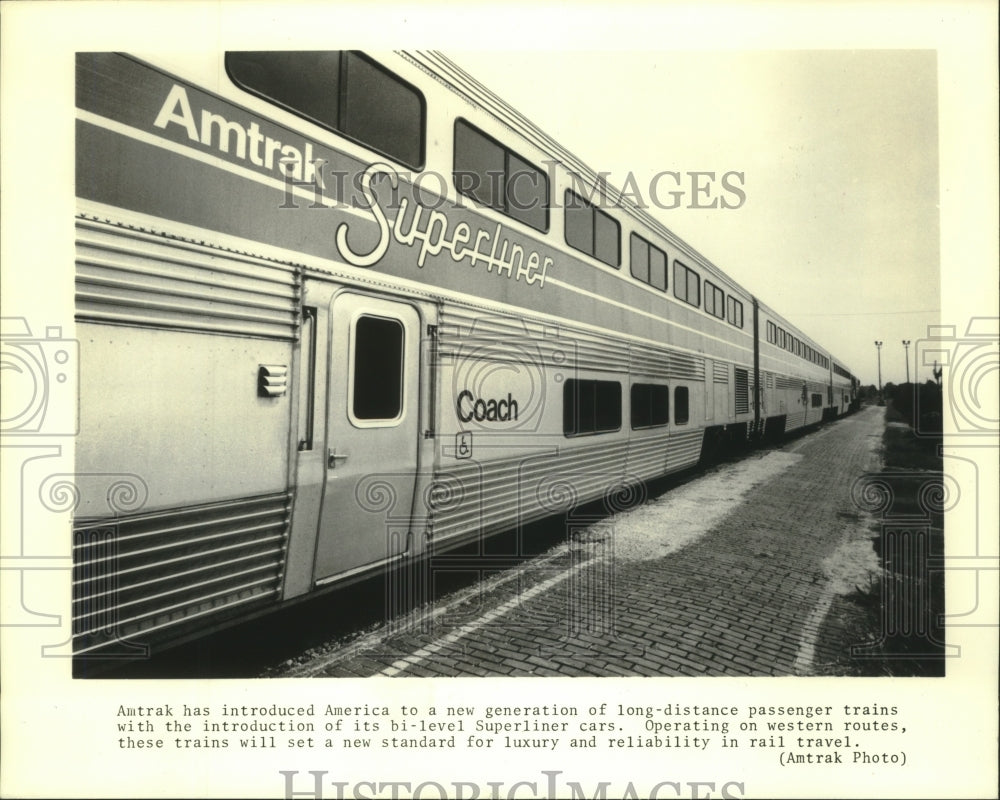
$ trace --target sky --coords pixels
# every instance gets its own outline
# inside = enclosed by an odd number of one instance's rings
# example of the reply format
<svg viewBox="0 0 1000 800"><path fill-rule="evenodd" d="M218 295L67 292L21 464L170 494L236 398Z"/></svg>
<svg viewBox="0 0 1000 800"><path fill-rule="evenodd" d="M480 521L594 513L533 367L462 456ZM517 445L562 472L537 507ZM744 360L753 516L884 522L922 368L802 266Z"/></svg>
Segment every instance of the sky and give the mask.
<svg viewBox="0 0 1000 800"><path fill-rule="evenodd" d="M940 318L939 158L937 54L929 49L733 51L445 51L447 55L598 172L609 172L609 184L635 188L663 223L755 295L824 346L865 383L877 383L878 356L874 341L882 340L882 382L905 381L907 359L902 340L920 340ZM696 209L689 172L715 172L714 194L737 208ZM681 172L685 191L681 208L668 208L673 178L662 178L656 197L650 187L655 175L664 171ZM745 202L718 182L728 172L740 173ZM911 379L928 380L931 370L914 366L914 347L909 348ZM703 193L696 204L710 203Z"/></svg>

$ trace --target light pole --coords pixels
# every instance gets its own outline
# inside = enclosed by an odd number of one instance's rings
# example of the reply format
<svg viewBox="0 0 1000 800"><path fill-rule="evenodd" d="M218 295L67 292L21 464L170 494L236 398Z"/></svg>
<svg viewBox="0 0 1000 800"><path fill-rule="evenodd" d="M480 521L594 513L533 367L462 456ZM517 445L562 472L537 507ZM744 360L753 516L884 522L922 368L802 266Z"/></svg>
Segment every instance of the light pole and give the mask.
<svg viewBox="0 0 1000 800"><path fill-rule="evenodd" d="M881 367L881 362L880 355L883 342L876 340L874 343L877 349L878 367L878 381L879 401L879 405L884 405L884 400L882 392Z"/></svg>
<svg viewBox="0 0 1000 800"><path fill-rule="evenodd" d="M901 340L905 350L906 364L906 381L909 385L910 379L910 375L908 357L908 348L911 343L911 340Z"/></svg>

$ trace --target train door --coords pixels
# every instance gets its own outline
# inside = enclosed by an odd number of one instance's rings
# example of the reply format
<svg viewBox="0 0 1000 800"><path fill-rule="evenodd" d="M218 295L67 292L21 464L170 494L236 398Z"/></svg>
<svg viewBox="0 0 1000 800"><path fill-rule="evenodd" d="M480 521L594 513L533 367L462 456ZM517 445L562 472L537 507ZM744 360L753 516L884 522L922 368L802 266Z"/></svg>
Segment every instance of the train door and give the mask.
<svg viewBox="0 0 1000 800"><path fill-rule="evenodd" d="M405 552L417 470L419 423L419 392L420 314L409 304L352 292L335 294L330 306L330 342L327 405L326 469L315 563L315 579L321 583L325 578L356 571Z"/></svg>

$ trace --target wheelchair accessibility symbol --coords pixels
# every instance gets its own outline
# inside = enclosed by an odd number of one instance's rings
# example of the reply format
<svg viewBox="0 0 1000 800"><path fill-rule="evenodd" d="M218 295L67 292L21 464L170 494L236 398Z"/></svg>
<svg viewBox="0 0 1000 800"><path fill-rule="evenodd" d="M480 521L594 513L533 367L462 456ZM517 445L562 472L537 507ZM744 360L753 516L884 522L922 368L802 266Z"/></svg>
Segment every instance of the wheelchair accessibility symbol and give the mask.
<svg viewBox="0 0 1000 800"><path fill-rule="evenodd" d="M472 432L460 432L456 434L455 449L455 457L459 459L470 458L472 454Z"/></svg>

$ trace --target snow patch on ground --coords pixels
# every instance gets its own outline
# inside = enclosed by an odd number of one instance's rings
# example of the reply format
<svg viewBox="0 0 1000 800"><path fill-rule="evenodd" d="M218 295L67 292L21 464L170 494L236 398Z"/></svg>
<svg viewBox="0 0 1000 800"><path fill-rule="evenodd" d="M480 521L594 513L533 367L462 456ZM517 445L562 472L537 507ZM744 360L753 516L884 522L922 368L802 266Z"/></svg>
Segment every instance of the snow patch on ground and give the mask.
<svg viewBox="0 0 1000 800"><path fill-rule="evenodd" d="M872 535L865 522L858 521L846 534L836 549L821 562L821 568L828 581L828 590L837 595L847 595L856 589L869 590L872 580L880 573L881 566L872 542Z"/></svg>
<svg viewBox="0 0 1000 800"><path fill-rule="evenodd" d="M759 457L724 466L717 471L670 491L654 501L618 515L597 527L612 530L614 558L620 561L639 561L660 558L694 541L710 531L727 515L741 504L752 490L801 460L803 455L773 451Z"/></svg>
<svg viewBox="0 0 1000 800"><path fill-rule="evenodd" d="M827 581L820 594L818 602L803 626L799 649L793 668L798 675L813 674L816 644L822 624L836 596L849 594L856 589L869 590L872 581L879 573L881 566L872 543L872 535L864 518L859 516L846 523L841 533L841 540L836 549L821 562L820 567Z"/></svg>

